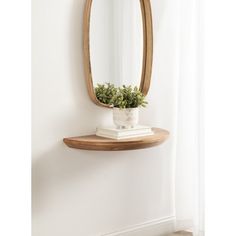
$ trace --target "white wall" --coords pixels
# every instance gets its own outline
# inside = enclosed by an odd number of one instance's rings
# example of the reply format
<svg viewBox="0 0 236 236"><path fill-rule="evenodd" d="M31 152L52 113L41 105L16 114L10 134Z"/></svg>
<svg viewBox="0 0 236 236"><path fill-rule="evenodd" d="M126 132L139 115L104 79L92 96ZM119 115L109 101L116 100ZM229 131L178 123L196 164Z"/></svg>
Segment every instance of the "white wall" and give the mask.
<svg viewBox="0 0 236 236"><path fill-rule="evenodd" d="M33 236L98 236L125 229L141 229L132 234L120 233L119 235L144 235L141 231L144 226L157 227L145 235L154 235L165 232L166 228L161 228L165 218L169 221L174 214L173 201L173 161L172 154L174 150L173 134L175 107L174 98L177 70L176 59L175 4L175 0L152 0L154 27L154 58L152 82L148 97L149 107L141 111L141 123L169 129L172 135L168 142L158 147L142 150L119 152L104 152L73 150L65 146L62 141L63 137L92 133L97 125L111 123L111 111L94 105L90 100L87 94L83 69L82 46L82 17L85 0L33 0L32 12L33 26L32 48L33 52L32 59L33 78L32 89L32 193L32 226Z"/></svg>

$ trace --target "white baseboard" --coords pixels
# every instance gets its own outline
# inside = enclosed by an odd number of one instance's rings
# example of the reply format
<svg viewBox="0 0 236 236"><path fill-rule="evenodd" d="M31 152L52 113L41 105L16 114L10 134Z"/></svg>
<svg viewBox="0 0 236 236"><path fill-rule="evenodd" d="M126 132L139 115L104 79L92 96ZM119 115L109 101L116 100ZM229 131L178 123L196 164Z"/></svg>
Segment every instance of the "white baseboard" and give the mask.
<svg viewBox="0 0 236 236"><path fill-rule="evenodd" d="M150 221L135 225L129 227L118 231L109 233L100 236L162 236L173 232L174 230L175 222L175 218L174 216L170 216L168 217L167 217Z"/></svg>

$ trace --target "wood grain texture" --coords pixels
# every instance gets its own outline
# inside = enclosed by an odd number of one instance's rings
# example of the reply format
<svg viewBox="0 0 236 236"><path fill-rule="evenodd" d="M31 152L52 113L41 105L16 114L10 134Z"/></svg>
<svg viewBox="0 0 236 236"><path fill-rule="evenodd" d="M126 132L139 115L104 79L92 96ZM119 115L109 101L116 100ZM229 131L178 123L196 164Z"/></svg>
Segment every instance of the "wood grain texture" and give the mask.
<svg viewBox="0 0 236 236"><path fill-rule="evenodd" d="M148 92L150 87L152 70L153 56L153 32L152 13L150 0L140 0L141 7L143 18L143 43L144 41L143 50L143 64L141 81L140 85L140 89L145 96Z"/></svg>
<svg viewBox="0 0 236 236"><path fill-rule="evenodd" d="M169 236L192 236L194 235L190 232L182 231L178 231L180 232L176 232L172 234L167 235Z"/></svg>
<svg viewBox="0 0 236 236"><path fill-rule="evenodd" d="M143 94L147 95L150 86L151 78L152 67L153 55L153 31L152 18L151 5L150 0L140 0L140 4L142 13L143 27L143 58L142 73L140 85L140 89ZM110 108L110 106L106 104L102 103L97 99L94 91L92 71L91 65L90 54L90 25L91 7L94 0L86 0L84 9L83 28L83 46L84 68L85 74L88 93L92 101L97 105L105 107ZM103 54L100 58L102 59Z"/></svg>
<svg viewBox="0 0 236 236"><path fill-rule="evenodd" d="M127 139L117 140L100 137L99 137L95 135L81 136L77 137L65 138L63 140L65 144L69 147L79 149L89 150L106 151L114 151L129 150L142 149L151 147L159 145L165 141L168 137L169 136L169 132L165 130L158 128L153 128L154 134L149 136L133 138Z"/></svg>

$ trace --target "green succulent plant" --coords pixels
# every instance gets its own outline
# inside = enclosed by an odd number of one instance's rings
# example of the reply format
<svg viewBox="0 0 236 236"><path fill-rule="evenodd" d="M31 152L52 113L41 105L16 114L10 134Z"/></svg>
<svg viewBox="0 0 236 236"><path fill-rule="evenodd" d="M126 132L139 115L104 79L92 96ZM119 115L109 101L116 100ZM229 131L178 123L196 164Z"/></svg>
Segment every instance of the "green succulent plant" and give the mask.
<svg viewBox="0 0 236 236"><path fill-rule="evenodd" d="M117 94L117 89L113 84L109 83L104 83L106 84L98 84L96 88L95 86L95 94L98 100L103 103L105 104L112 105L111 102L112 98Z"/></svg>
<svg viewBox="0 0 236 236"><path fill-rule="evenodd" d="M128 108L134 108L141 107L139 106L145 107L147 103L147 101L145 101L145 97L139 89L135 86L134 88L131 86L127 86L123 85L123 86L118 88L117 91L116 95L112 97L111 103L114 107L121 108L121 109Z"/></svg>
<svg viewBox="0 0 236 236"><path fill-rule="evenodd" d="M140 107L140 106L144 107L149 103L145 100L145 96L142 93L138 88L137 86L134 87L130 86L126 86L124 85L121 87L116 88L113 84L108 83L101 85L100 83L95 89L95 93L98 100L103 103L111 105L111 106L123 109L126 108L135 108Z"/></svg>

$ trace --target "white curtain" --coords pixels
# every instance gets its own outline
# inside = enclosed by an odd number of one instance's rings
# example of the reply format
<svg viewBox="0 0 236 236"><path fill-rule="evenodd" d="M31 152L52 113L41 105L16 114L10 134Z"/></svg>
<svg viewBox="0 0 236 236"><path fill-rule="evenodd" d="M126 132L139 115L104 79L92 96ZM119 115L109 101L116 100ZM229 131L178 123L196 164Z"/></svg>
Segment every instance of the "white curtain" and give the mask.
<svg viewBox="0 0 236 236"><path fill-rule="evenodd" d="M176 230L192 230L196 236L203 235L203 170L202 153L203 147L202 122L202 78L201 55L202 46L201 41L201 4L200 0L178 0L179 6L177 10L176 9L178 18L176 24L178 35L178 70L179 70L176 102L177 106L176 132L175 171L174 179L175 193L175 200L174 198L176 221Z"/></svg>

